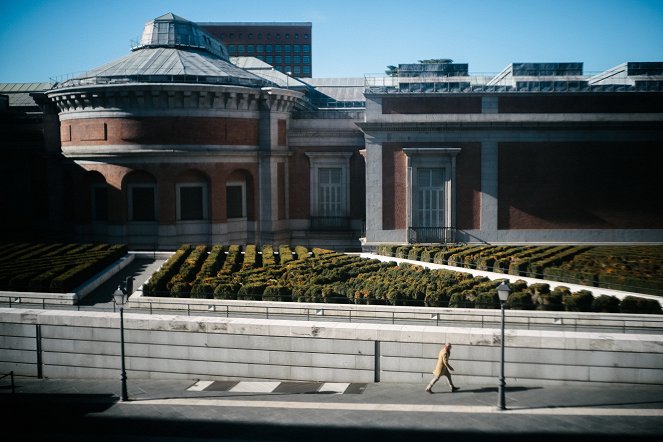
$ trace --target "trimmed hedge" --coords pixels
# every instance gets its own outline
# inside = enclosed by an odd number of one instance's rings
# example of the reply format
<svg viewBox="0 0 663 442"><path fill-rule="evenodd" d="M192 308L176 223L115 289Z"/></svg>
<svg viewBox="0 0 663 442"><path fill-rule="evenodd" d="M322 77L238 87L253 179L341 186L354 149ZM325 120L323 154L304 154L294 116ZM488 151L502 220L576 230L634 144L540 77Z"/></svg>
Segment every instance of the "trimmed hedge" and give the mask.
<svg viewBox="0 0 663 442"><path fill-rule="evenodd" d="M37 244L13 243L0 246L0 290L51 292L72 292L79 286L99 272L126 254L128 250L126 245L92 244Z"/></svg>
<svg viewBox="0 0 663 442"><path fill-rule="evenodd" d="M495 289L502 281L446 270L433 270L406 263L383 262L315 247L310 253L305 247L297 246L293 249L282 245L278 247L278 257L274 252L275 246L263 246L259 254L256 246L246 245L243 254L239 245L206 247L185 245L161 268L161 278L155 278L161 285L168 274L172 278L164 283L171 288L164 296L188 296L202 298L338 303L479 308L500 308ZM528 286L523 280L510 284L512 292L507 303L510 309L526 309L583 311L596 309L613 312L615 307L603 300L596 302L590 292L589 305L585 293L572 293L566 288L557 288L551 292L549 284L535 284ZM504 247L482 246L462 255L465 265L482 259L481 254L497 252L494 256L509 251ZM569 252L572 248L547 247L545 251L530 247L519 256L536 256L548 258ZM441 256L439 251L432 255L433 248L403 246L397 253L409 256ZM635 308L655 313L654 309L646 303L629 301L623 309L630 311ZM219 268L215 276L210 269ZM219 253L224 254L226 259L219 259Z"/></svg>

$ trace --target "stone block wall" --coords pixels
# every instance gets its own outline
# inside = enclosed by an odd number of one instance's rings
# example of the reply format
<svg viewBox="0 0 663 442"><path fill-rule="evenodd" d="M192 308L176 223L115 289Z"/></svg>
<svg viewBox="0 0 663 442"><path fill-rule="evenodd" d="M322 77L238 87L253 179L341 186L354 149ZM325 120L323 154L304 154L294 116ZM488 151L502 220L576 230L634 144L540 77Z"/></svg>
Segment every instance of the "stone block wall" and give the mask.
<svg viewBox="0 0 663 442"><path fill-rule="evenodd" d="M329 322L315 322L192 316L145 315L126 312L125 317L126 366L128 378L183 379L261 379L342 382L394 382L425 383L429 381L441 343L453 342L452 362L456 384L495 385L499 372L500 329ZM506 376L508 385L570 384L580 382L638 384L663 384L663 337L659 335L519 330L506 330ZM0 374L13 370L18 376L40 376L54 378L115 378L119 376L120 356L119 313L9 309L0 309Z"/></svg>

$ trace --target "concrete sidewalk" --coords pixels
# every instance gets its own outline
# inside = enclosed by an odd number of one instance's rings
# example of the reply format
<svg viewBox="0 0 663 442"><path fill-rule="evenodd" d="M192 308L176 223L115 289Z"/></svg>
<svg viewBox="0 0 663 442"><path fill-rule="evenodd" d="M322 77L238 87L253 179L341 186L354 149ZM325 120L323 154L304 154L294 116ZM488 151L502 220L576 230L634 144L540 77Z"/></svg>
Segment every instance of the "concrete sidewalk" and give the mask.
<svg viewBox="0 0 663 442"><path fill-rule="evenodd" d="M661 440L663 436L663 386L529 386L507 387L507 411L497 411L497 386L468 386L455 393L448 392L443 380L435 387L436 394L425 394L423 384L367 384L349 394L340 394L328 388L315 392L302 388L262 390L259 382L245 382L241 388L195 388L200 385L211 386L215 383L195 380L128 380L130 402L119 402L120 380L66 380L19 378L15 380L16 392L11 394L6 377L0 385L0 399L7 428L15 428L17 436L11 440L41 440L94 441L117 440L191 441L212 440L255 441L309 440L313 441L384 440L439 440L443 437L459 440L530 440L562 437L567 440Z"/></svg>

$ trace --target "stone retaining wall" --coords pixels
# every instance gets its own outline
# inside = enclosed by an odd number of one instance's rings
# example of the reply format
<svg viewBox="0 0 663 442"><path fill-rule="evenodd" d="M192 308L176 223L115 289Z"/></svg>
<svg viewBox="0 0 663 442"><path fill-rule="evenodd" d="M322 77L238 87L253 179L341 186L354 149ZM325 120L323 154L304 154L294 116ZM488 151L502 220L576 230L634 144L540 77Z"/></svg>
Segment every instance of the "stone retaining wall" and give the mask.
<svg viewBox="0 0 663 442"><path fill-rule="evenodd" d="M469 328L353 323L318 322L185 316L149 315L125 312L126 363L128 378L171 378L215 380L238 379L310 380L336 382L428 382L441 343L448 341L454 344L452 359L456 384L494 385L499 374L500 329L491 328ZM524 384L593 382L598 383L663 384L663 337L659 335L612 333L589 333L527 330L506 330L506 376L508 385ZM16 375L58 378L119 378L120 356L119 313L10 309L0 309L0 374L13 370Z"/></svg>

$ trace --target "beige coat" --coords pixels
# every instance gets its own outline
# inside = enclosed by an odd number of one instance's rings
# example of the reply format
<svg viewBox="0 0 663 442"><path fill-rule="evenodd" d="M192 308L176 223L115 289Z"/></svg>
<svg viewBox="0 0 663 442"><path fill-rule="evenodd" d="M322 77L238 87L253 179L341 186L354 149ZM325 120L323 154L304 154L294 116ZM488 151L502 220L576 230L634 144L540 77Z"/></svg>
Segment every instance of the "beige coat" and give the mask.
<svg viewBox="0 0 663 442"><path fill-rule="evenodd" d="M436 366L433 372L434 375L438 377L443 375L447 375L451 371L453 371L453 367L450 366L449 361L449 355L447 351L446 347L443 347L439 354Z"/></svg>

